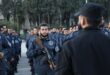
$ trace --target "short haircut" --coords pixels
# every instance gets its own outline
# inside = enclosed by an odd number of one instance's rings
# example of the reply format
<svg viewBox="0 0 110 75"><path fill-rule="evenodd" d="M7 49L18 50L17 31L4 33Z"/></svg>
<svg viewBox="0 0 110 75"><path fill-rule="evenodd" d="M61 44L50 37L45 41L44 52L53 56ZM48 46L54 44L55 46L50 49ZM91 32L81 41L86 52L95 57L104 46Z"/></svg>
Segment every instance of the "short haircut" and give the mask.
<svg viewBox="0 0 110 75"><path fill-rule="evenodd" d="M44 26L48 27L48 24L46 23L42 23L39 25L39 29Z"/></svg>
<svg viewBox="0 0 110 75"><path fill-rule="evenodd" d="M46 23L42 23L41 22L40 27L43 26L48 26L48 24Z"/></svg>

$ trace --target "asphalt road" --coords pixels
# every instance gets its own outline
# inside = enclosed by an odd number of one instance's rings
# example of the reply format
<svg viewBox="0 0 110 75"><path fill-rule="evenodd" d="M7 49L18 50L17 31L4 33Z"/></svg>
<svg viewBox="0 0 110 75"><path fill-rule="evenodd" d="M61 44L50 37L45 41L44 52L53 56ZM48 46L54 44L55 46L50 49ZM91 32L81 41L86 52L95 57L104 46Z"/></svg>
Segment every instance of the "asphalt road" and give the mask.
<svg viewBox="0 0 110 75"><path fill-rule="evenodd" d="M26 57L26 52L27 50L25 46L25 41L23 41L21 47L22 52L21 50L22 54L21 52L22 56L20 59L18 66L18 73L14 74L17 75L31 75L29 63L28 65L28 59Z"/></svg>

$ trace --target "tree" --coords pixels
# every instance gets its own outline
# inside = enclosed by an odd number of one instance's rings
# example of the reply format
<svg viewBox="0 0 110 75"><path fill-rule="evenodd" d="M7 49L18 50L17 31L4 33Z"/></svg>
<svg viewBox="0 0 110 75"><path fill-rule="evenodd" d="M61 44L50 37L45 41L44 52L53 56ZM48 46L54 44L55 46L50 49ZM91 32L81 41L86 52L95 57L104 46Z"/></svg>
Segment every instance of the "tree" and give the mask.
<svg viewBox="0 0 110 75"><path fill-rule="evenodd" d="M18 23L18 25L22 25L24 24L26 15L28 15L29 19L29 24L30 22L31 27L37 25L38 25L42 22L46 22L47 23L51 26L52 25L60 26L62 25L69 26L69 23L72 17L71 16L78 11L80 7L86 3L86 0L6 0L2 0L2 6L1 4L0 8L6 20L9 21L10 17L12 16L10 16L11 14L14 18L14 21ZM108 16L107 14L106 17L109 16L110 8L109 10L110 5L110 1L108 0L87 0L89 2L94 2L103 4L107 9ZM18 26L21 27L23 26Z"/></svg>

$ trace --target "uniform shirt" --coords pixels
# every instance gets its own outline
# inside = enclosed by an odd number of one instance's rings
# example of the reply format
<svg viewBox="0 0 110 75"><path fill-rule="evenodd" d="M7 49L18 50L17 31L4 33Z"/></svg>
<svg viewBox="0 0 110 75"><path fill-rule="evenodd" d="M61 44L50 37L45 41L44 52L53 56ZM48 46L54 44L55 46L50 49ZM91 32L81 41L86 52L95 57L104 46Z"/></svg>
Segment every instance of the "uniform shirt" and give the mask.
<svg viewBox="0 0 110 75"><path fill-rule="evenodd" d="M110 70L109 72L110 68L110 38L103 33L100 29L92 27L89 27L85 29L80 32L80 36L79 34L75 39L69 41L63 45L63 50L60 52L58 62L57 60L57 64L56 75L110 75Z"/></svg>
<svg viewBox="0 0 110 75"><path fill-rule="evenodd" d="M0 71L3 71L1 70L6 71L9 69L9 67L6 61L5 60L7 57L7 52L8 54L7 49L8 46L6 41L4 35L0 33L0 52L3 52L4 54L4 55L3 59L0 59Z"/></svg>

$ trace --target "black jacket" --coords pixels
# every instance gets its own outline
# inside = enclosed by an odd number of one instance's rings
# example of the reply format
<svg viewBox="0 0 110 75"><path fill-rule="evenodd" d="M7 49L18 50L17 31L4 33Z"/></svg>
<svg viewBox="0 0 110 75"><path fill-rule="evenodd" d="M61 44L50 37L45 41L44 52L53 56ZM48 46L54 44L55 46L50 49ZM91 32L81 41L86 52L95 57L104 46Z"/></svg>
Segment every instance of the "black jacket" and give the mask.
<svg viewBox="0 0 110 75"><path fill-rule="evenodd" d="M59 54L57 64L56 75L110 75L110 38L108 37L104 34L102 32L100 29L93 27L89 27L81 31L80 35L78 36L73 40L71 40L67 42L63 45L63 49Z"/></svg>

